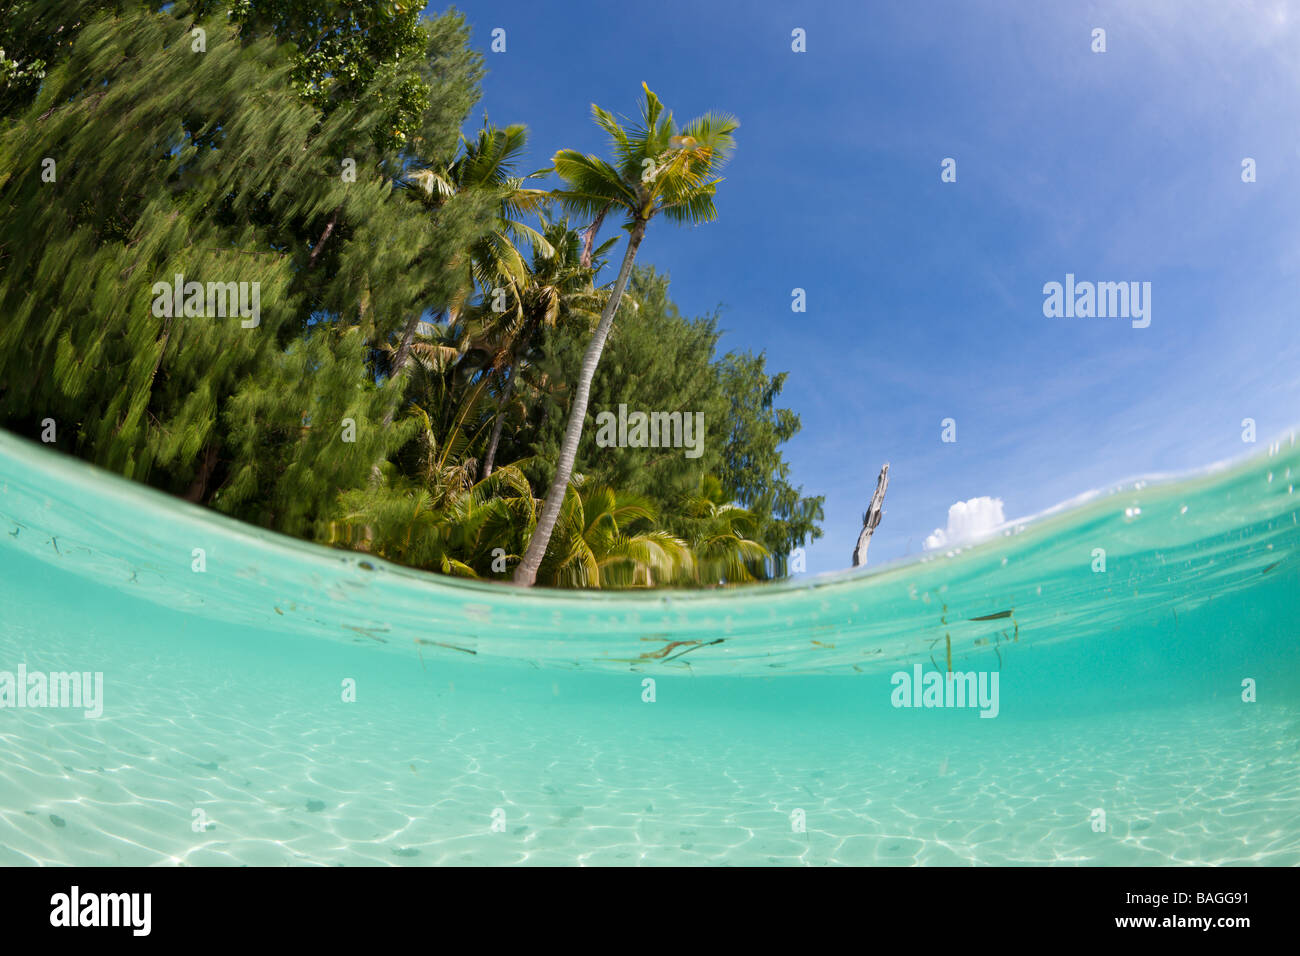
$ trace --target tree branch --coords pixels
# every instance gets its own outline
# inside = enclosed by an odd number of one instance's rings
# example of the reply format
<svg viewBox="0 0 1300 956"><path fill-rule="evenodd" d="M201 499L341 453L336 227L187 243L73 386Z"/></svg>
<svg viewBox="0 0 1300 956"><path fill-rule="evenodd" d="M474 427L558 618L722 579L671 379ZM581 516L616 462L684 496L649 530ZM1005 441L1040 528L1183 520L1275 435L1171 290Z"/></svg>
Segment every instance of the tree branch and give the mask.
<svg viewBox="0 0 1300 956"><path fill-rule="evenodd" d="M863 526L853 553L853 567L865 566L867 559L867 552L872 534L881 521L883 514L883 502L888 484L889 463L885 463L879 474L876 488L867 511L863 517Z"/></svg>

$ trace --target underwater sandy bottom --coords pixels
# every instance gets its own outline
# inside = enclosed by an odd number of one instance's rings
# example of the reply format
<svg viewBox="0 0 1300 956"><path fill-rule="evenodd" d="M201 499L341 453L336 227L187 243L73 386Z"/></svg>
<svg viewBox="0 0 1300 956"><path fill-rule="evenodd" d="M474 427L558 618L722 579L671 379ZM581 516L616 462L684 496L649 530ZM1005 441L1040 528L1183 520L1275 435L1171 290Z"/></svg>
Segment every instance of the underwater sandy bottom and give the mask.
<svg viewBox="0 0 1300 956"><path fill-rule="evenodd" d="M942 722L837 718L834 705L780 707L785 682L660 679L655 704L641 701L640 675L608 677L399 659L359 646L322 660L293 645L271 651L255 637L202 654L203 634L150 632L116 638L112 659L94 656L94 626L36 642L34 618L26 626L11 618L0 636L0 661L25 660L29 669L84 669L104 662L106 713L98 720L61 710L0 710L0 864L118 865L726 864L730 865L981 864L1300 864L1300 714L1295 709L1223 703L1038 720L946 714ZM357 703L341 703L340 674L357 680ZM1097 808L1106 811L1106 832L1093 831ZM196 808L211 826L194 831ZM807 830L793 830L800 810Z"/></svg>

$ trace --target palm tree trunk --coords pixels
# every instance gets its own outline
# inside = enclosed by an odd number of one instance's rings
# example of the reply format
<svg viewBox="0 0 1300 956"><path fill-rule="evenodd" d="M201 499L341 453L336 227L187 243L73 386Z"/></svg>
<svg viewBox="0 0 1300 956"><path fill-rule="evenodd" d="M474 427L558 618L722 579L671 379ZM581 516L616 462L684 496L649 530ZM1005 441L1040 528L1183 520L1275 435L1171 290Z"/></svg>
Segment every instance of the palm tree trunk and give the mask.
<svg viewBox="0 0 1300 956"><path fill-rule="evenodd" d="M391 426L400 400L402 386L398 379L402 373L408 360L413 342L420 320L421 313L416 312L407 323L394 358L390 375L389 387L394 388L394 394L383 420L384 427Z"/></svg>
<svg viewBox="0 0 1300 956"><path fill-rule="evenodd" d="M585 233L582 252L580 258L581 267L587 269L591 268L593 255L594 243L597 234L609 209L607 205L595 218Z"/></svg>
<svg viewBox="0 0 1300 956"><path fill-rule="evenodd" d="M525 553L513 576L513 584L524 586L533 585L564 501L584 425L591 384L617 309L629 278L637 251L645 233L647 221L638 218L631 232L624 258L614 289L604 308L599 324L586 351L558 458L555 477L548 491L538 523L530 539Z"/></svg>
<svg viewBox="0 0 1300 956"><path fill-rule="evenodd" d="M401 400L403 384L400 380L408 360L416 331L418 327L421 313L416 312L407 324L394 359L387 386L393 390L381 425L386 429L391 426ZM378 486L382 480L381 465L384 459L382 457L372 464L370 479L371 487ZM365 541L369 542L373 536L373 529L367 525L365 529Z"/></svg>
<svg viewBox="0 0 1300 956"><path fill-rule="evenodd" d="M507 379L503 387L503 392L487 451L485 457L482 478L486 478L492 474L497 450L503 427L507 404L509 400L518 366L517 358L511 366Z"/></svg>

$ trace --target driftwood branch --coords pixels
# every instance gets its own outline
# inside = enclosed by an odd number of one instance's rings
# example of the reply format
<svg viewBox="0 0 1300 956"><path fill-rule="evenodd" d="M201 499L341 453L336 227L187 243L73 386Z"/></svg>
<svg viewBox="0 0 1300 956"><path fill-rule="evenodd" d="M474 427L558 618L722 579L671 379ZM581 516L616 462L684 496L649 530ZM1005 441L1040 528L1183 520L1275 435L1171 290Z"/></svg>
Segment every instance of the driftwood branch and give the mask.
<svg viewBox="0 0 1300 956"><path fill-rule="evenodd" d="M868 548L872 534L881 521L883 514L883 502L888 484L889 463L885 463L879 474L876 488L867 511L863 517L863 526L853 553L853 567L866 565Z"/></svg>

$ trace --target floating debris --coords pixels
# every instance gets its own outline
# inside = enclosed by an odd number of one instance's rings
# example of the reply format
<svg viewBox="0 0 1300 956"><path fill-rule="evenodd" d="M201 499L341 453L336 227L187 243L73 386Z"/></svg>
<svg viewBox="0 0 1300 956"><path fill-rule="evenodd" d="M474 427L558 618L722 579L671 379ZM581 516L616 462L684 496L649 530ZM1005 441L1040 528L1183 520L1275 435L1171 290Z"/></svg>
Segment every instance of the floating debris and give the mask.
<svg viewBox="0 0 1300 956"><path fill-rule="evenodd" d="M638 656L642 659L658 659L663 658L673 649L681 646L698 645L699 641L691 640L689 641L671 641L664 647L656 651L644 653Z"/></svg>
<svg viewBox="0 0 1300 956"><path fill-rule="evenodd" d="M698 649L723 643L726 640L723 638L719 638L706 643L690 642L697 646L690 647L669 658L664 658L665 662L677 659L686 654Z"/></svg>
<svg viewBox="0 0 1300 956"><path fill-rule="evenodd" d="M970 618L971 621L986 621L1010 618L1013 612L1013 608L1006 610L982 616Z"/></svg>
<svg viewBox="0 0 1300 956"><path fill-rule="evenodd" d="M441 642L433 641L421 638L416 638L416 643L431 646L436 646L454 650L473 655L478 655L476 650Z"/></svg>

